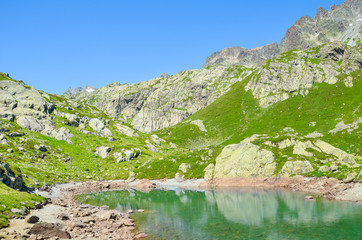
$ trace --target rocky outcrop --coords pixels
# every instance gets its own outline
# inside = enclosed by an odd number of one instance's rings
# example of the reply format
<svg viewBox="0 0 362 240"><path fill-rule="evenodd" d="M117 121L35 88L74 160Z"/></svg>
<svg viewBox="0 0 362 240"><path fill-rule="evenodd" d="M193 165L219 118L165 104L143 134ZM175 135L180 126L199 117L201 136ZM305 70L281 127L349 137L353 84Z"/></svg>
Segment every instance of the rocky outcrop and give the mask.
<svg viewBox="0 0 362 240"><path fill-rule="evenodd" d="M113 154L117 162L121 162L130 161L136 158L142 153L140 149L138 148L131 148L133 149L129 149L125 150L124 148L121 152L116 152Z"/></svg>
<svg viewBox="0 0 362 240"><path fill-rule="evenodd" d="M45 125L44 130L41 131L41 134L52 137L58 140L64 140L70 144L73 144L71 140L71 139L73 136L73 135L70 131L70 130L65 127L62 127L58 129L57 130L53 123L49 123Z"/></svg>
<svg viewBox="0 0 362 240"><path fill-rule="evenodd" d="M110 147L102 146L98 147L96 149L95 155L97 155L101 157L102 158L107 158L111 149Z"/></svg>
<svg viewBox="0 0 362 240"><path fill-rule="evenodd" d="M112 132L107 128L102 120L98 119L90 119L89 124L90 127L94 130L98 132L102 135L108 137L109 137L113 136Z"/></svg>
<svg viewBox="0 0 362 240"><path fill-rule="evenodd" d="M21 174L20 170L17 170L16 173L11 169L10 165L0 160L0 181L4 183L8 186L14 189L20 190L23 189L24 185L23 179Z"/></svg>
<svg viewBox="0 0 362 240"><path fill-rule="evenodd" d="M358 64L354 64L362 59L362 55L355 49L347 48L346 50L344 44L340 42L333 42L322 47L320 51L311 52L299 51L295 51L280 55L279 57L271 59L260 71L260 76L254 77L248 84L245 89L251 90L255 98L258 99L260 106L266 108L277 102L282 101L294 96L299 95L304 96L308 94L314 83L323 83L334 84L338 81L337 76L341 74L340 66L338 62L343 59L341 65L347 67L342 67L342 73L348 74L354 71L362 69ZM355 52L351 55L346 52ZM353 87L353 79L351 78L351 83Z"/></svg>
<svg viewBox="0 0 362 240"><path fill-rule="evenodd" d="M338 6L334 6L328 11L321 7L319 8L315 17L304 16L297 20L292 27L287 30L285 35L280 44L274 43L253 49L249 49L238 47L227 48L213 54L207 58L203 67L205 68L211 65L224 65L241 64L249 66L257 66L265 60L273 57L281 53L296 49L307 49L319 45L337 40L344 42L351 46L355 46L362 37L361 31L362 29L361 13L362 3L358 0L348 0Z"/></svg>
<svg viewBox="0 0 362 240"><path fill-rule="evenodd" d="M216 159L215 166L213 169L210 165L205 169L205 177L206 179L212 176L216 179L219 178L252 177L269 177L273 175L276 168L276 164L274 161L274 156L273 152L261 148L253 144L249 141L244 141L238 144L232 144L225 147Z"/></svg>
<svg viewBox="0 0 362 240"><path fill-rule="evenodd" d="M233 47L224 49L218 52L213 53L211 56L207 57L203 68L207 68L208 66L217 65L223 65L227 66L235 64L239 64L249 66L255 66L268 59L277 55L281 52L280 46L276 42L268 45L260 47L253 49L248 49L240 47Z"/></svg>
<svg viewBox="0 0 362 240"><path fill-rule="evenodd" d="M38 120L31 116L21 116L17 118L16 121L18 125L31 131L37 132L41 132L44 128L44 127Z"/></svg>
<svg viewBox="0 0 362 240"><path fill-rule="evenodd" d="M40 92L33 88L26 85L22 81L8 80L2 80L0 83L0 112L2 116L6 113L10 113L16 116L28 115L33 116L43 117L52 112L55 108L54 104L50 102L48 95Z"/></svg>
<svg viewBox="0 0 362 240"><path fill-rule="evenodd" d="M120 133L130 137L138 137L138 133L135 132L135 130L125 125L120 124L116 124L117 131L120 132Z"/></svg>
<svg viewBox="0 0 362 240"><path fill-rule="evenodd" d="M205 107L229 90L230 86L236 82L241 80L252 71L240 66L231 68L223 67L215 67L208 69L183 71L175 75L169 76L165 78L158 78L136 84L123 84L115 83L99 89L92 93L67 96L73 99L91 104L101 109L109 114L113 117L121 117L126 120L132 120L132 126L136 129L148 133L177 124L198 110Z"/></svg>
<svg viewBox="0 0 362 240"><path fill-rule="evenodd" d="M314 171L314 169L309 161L302 161L299 160L295 161L289 161L285 163L282 169L279 174L281 176L289 176L297 174L304 174L309 172Z"/></svg>

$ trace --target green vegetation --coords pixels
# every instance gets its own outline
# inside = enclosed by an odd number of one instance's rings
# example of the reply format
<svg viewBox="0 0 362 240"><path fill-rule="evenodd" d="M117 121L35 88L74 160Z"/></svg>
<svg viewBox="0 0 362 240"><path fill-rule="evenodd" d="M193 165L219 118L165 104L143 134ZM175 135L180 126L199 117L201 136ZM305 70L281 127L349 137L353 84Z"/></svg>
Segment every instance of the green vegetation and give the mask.
<svg viewBox="0 0 362 240"><path fill-rule="evenodd" d="M29 208L34 208L36 204L37 204L41 203L44 199L38 195L26 193L26 192L17 191L8 187L4 183L0 182L0 228L4 227L8 225L8 218L13 216L15 215L20 216L18 215L20 214L11 212L11 209L15 208L20 209L24 207Z"/></svg>
<svg viewBox="0 0 362 240"><path fill-rule="evenodd" d="M71 132L73 144L21 128L14 122L0 119L0 128L9 129L9 133L17 132L25 136L11 137L5 132L7 144L0 144L1 158L11 165L13 169L20 170L27 187L38 187L44 184L51 184L61 182L110 179L127 179L132 171L137 178L147 178L151 179L172 178L177 174L186 178L200 178L204 176L204 169L215 160L225 146L237 143L256 134L263 137L255 140L253 144L273 152L277 165L274 174L278 175L286 162L297 160L308 161L312 164L314 171L308 173L307 176L323 176L344 178L351 173L359 174L362 169L361 159L355 159L361 166L353 168L338 161L337 171L320 172L319 167L325 165L330 167L333 156L308 148L306 152L313 153L312 158L293 153L293 147L289 146L281 149L277 145L282 141L296 139L302 141L315 140L304 136L310 133L317 132L324 135L318 138L348 153L361 156L361 128L330 133L341 121L349 125L361 117L362 69L347 74L341 73L336 84L314 83L308 94L288 93L289 98L275 103L267 108L262 108L250 89L245 90L249 83L257 84L262 73L259 69L235 65L227 68L221 82L216 81L212 87L217 91L226 86L227 81L234 83L226 93L205 108L200 110L184 121L166 129L160 130L154 133L163 139L158 152L152 152L146 145L147 140L151 141L151 135L138 132L138 137L129 137L118 132L117 125L121 123L93 106L72 101L57 95L49 95L50 101L55 103L57 114L52 114L52 120L58 129L65 127ZM12 216L11 208L33 207L36 202L42 201L41 197L13 190L0 183L0 227L7 225L7 218ZM84 128L92 134L82 133L78 127L70 126L66 117L61 117L63 113L75 114L79 117L98 118L102 119L114 135L110 138L100 136L89 125ZM282 54L278 57L267 60L262 69L266 71L270 70L270 64L289 63L296 59L301 60L300 51L293 50ZM132 161L117 163L113 153L138 147L143 153ZM100 146L106 146L112 149L108 157L104 158L95 155L95 149ZM302 57L308 62L317 65L328 64L328 59ZM308 54L319 54L321 45L304 52ZM33 146L40 144L45 145L49 151L42 153ZM195 120L201 120L207 131L192 123ZM192 71L186 71L183 81L189 81ZM351 79L354 87L347 87L344 82ZM341 68L343 60L332 64L334 67ZM180 164L189 167L186 172L181 172ZM131 118L128 122L122 124L130 127ZM183 108L174 108L180 111L188 111ZM0 80L5 79L5 75L0 75ZM215 67L208 66L209 71ZM192 100L190 95L186 102ZM284 129L293 128L289 132ZM292 71L291 65L288 71Z"/></svg>

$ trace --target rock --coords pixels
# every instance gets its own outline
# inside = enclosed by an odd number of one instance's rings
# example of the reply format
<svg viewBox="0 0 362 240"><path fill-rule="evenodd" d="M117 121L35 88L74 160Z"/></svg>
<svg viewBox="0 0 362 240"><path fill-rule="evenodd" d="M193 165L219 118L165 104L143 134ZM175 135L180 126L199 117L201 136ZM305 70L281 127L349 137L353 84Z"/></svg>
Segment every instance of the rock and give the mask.
<svg viewBox="0 0 362 240"><path fill-rule="evenodd" d="M150 144L149 140L144 141L146 142L146 147L152 152L162 152L160 153L164 152L158 148L151 143Z"/></svg>
<svg viewBox="0 0 362 240"><path fill-rule="evenodd" d="M348 133L350 133L354 130L358 129L360 124L362 123L362 117L360 117L360 118L354 121L353 123L349 124L345 124L344 121L339 122L334 129L330 130L329 133L334 134L341 131L347 130Z"/></svg>
<svg viewBox="0 0 362 240"><path fill-rule="evenodd" d="M4 134L0 134L0 144L4 145L8 145L8 143Z"/></svg>
<svg viewBox="0 0 362 240"><path fill-rule="evenodd" d="M349 183L354 181L357 174L353 173L349 173L345 179L342 181L345 183Z"/></svg>
<svg viewBox="0 0 362 240"><path fill-rule="evenodd" d="M10 165L6 163L1 161L1 158L0 160L0 181L1 181L11 188L20 190L23 189L24 185L24 183L20 170L15 171L15 172L11 169Z"/></svg>
<svg viewBox="0 0 362 240"><path fill-rule="evenodd" d="M72 126L77 127L79 126L79 122L80 118L76 115L74 114L70 114L66 113L65 116L66 117L68 121L67 125L68 125Z"/></svg>
<svg viewBox="0 0 362 240"><path fill-rule="evenodd" d="M161 146L161 142L165 142L166 141L160 138L156 135L151 135L151 140L155 145L160 146Z"/></svg>
<svg viewBox="0 0 362 240"><path fill-rule="evenodd" d="M93 118L95 119L90 119L89 124L90 127L94 130L98 132L102 135L108 137L109 137L113 136L112 132L104 125L104 122L99 119L97 119Z"/></svg>
<svg viewBox="0 0 362 240"><path fill-rule="evenodd" d="M120 132L120 133L130 137L138 137L138 134L131 128L127 126L119 124L117 124L116 127L118 132Z"/></svg>
<svg viewBox="0 0 362 240"><path fill-rule="evenodd" d="M131 214L135 212L131 209L127 211L127 214Z"/></svg>
<svg viewBox="0 0 362 240"><path fill-rule="evenodd" d="M305 196L305 199L309 200L313 200L315 198L313 196L309 195L310 196Z"/></svg>
<svg viewBox="0 0 362 240"><path fill-rule="evenodd" d="M26 135L23 133L14 132L12 133L11 133L7 136L14 137L20 137Z"/></svg>
<svg viewBox="0 0 362 240"><path fill-rule="evenodd" d="M203 132L207 132L207 131L204 125L202 120L194 120L189 123L197 126L199 127L197 128L201 129L199 130Z"/></svg>
<svg viewBox="0 0 362 240"><path fill-rule="evenodd" d="M310 141L304 142L297 141L293 149L293 154L303 155L308 157L312 157L313 155L313 153L306 151L306 148L314 148L313 144Z"/></svg>
<svg viewBox="0 0 362 240"><path fill-rule="evenodd" d="M309 172L314 171L314 169L309 161L302 161L298 160L296 161L289 161L285 163L280 172L280 176L289 176L295 174L304 174Z"/></svg>
<svg viewBox="0 0 362 240"><path fill-rule="evenodd" d="M58 217L60 220L65 221L69 220L71 218L69 216L63 213L61 213Z"/></svg>
<svg viewBox="0 0 362 240"><path fill-rule="evenodd" d="M11 212L19 214L23 216L25 216L28 211L29 210L25 207L21 208L23 209L13 208L12 207Z"/></svg>
<svg viewBox="0 0 362 240"><path fill-rule="evenodd" d="M35 89L31 87L27 86L21 81L9 80L2 80L0 83L0 109L4 109L4 111L10 111L16 116L29 115L43 115L52 113L54 109L54 104L46 100L44 96L47 95L41 93Z"/></svg>
<svg viewBox="0 0 362 240"><path fill-rule="evenodd" d="M132 182L136 180L135 179L136 174L133 172L129 172L129 176L127 180L128 182Z"/></svg>
<svg viewBox="0 0 362 240"><path fill-rule="evenodd" d="M103 158L107 158L108 157L108 153L112 150L111 149L110 147L102 146L101 147L97 147L96 150L95 154Z"/></svg>
<svg viewBox="0 0 362 240"><path fill-rule="evenodd" d="M209 164L204 170L205 171L204 178L207 180L213 179L214 172L215 166L213 163Z"/></svg>
<svg viewBox="0 0 362 240"><path fill-rule="evenodd" d="M48 151L45 145L34 145L35 149L36 149L42 152L47 152Z"/></svg>
<svg viewBox="0 0 362 240"><path fill-rule="evenodd" d="M33 224L39 222L39 217L38 217L34 215L32 216L30 216L27 221L27 223L32 223Z"/></svg>
<svg viewBox="0 0 362 240"><path fill-rule="evenodd" d="M225 147L220 154L216 159L213 176L215 178L253 177L268 177L272 176L276 168L276 164L274 161L274 157L272 152L255 145L248 141L243 141L238 144L232 144ZM212 165L209 165L205 174L205 178L209 178L212 174Z"/></svg>
<svg viewBox="0 0 362 240"><path fill-rule="evenodd" d="M16 119L17 124L18 124L22 127L34 132L41 132L44 128L44 127L38 120L31 116L21 116Z"/></svg>
<svg viewBox="0 0 362 240"><path fill-rule="evenodd" d="M139 232L135 234L134 239L138 239L147 238L148 236L148 235L142 232Z"/></svg>
<svg viewBox="0 0 362 240"><path fill-rule="evenodd" d="M57 130L55 127L56 126L51 125L47 124L44 129L41 133L41 134L52 137L58 140L64 140L70 144L73 144L71 140L70 139L71 137L72 139L73 135L70 131L70 130L65 127L61 127L61 128Z"/></svg>
<svg viewBox="0 0 362 240"><path fill-rule="evenodd" d="M29 234L44 236L46 238L54 238L69 239L71 238L70 234L66 231L62 230L62 229L60 224L50 223L39 223L37 224L36 224L30 229Z"/></svg>
<svg viewBox="0 0 362 240"><path fill-rule="evenodd" d="M146 210L141 209L137 209L136 212L144 212Z"/></svg>
<svg viewBox="0 0 362 240"><path fill-rule="evenodd" d="M2 118L12 122L13 121L15 120L15 116L12 112L8 111L2 111L0 108L0 118Z"/></svg>
<svg viewBox="0 0 362 240"><path fill-rule="evenodd" d="M350 167L357 167L359 166L354 159L356 158L361 159L362 159L360 156L355 156L351 154L346 153L346 152L331 145L323 141L319 140L318 140L313 144L316 146L323 152L327 154L333 155L337 157L339 162L346 165Z"/></svg>
<svg viewBox="0 0 362 240"><path fill-rule="evenodd" d="M129 150L122 150L122 152L116 152L113 154L117 161L117 162L121 162L128 161L132 160L136 158L142 153L140 149L138 148L133 148Z"/></svg>
<svg viewBox="0 0 362 240"><path fill-rule="evenodd" d="M327 166L321 166L319 169L320 172L325 172L332 171L330 170L332 169Z"/></svg>
<svg viewBox="0 0 362 240"><path fill-rule="evenodd" d="M179 170L185 173L187 172L187 170L192 166L188 163L182 163L181 165L180 163Z"/></svg>
<svg viewBox="0 0 362 240"><path fill-rule="evenodd" d="M181 72L175 75L164 78L160 78L135 84L121 84L117 83L111 84L85 96L84 94L75 95L72 97L76 100L81 99L86 103L93 105L116 118L120 116L124 119L132 119L132 127L138 130L149 133L159 129L175 125L200 109L205 107L229 90L230 86L244 77L251 71L245 68L237 77L232 77L228 67L218 67L214 69L190 70ZM231 72L236 72L237 70Z"/></svg>

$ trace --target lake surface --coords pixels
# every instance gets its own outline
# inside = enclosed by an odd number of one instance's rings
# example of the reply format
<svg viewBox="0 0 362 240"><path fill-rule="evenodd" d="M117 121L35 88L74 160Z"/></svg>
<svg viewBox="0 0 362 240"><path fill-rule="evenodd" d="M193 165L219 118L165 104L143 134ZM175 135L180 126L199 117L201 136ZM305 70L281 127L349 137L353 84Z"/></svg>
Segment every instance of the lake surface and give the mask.
<svg viewBox="0 0 362 240"><path fill-rule="evenodd" d="M182 240L201 239L333 239L362 239L362 205L354 203L333 201L328 201L323 199L311 200L304 200L305 194L271 190L241 189L243 190L195 191L177 190L171 191L153 190L148 193L133 190L111 191L81 196L80 200L85 203L99 206L106 205L113 209L117 209L122 211L144 209L144 213L136 213L132 215L139 229L149 235L151 239L178 239Z"/></svg>

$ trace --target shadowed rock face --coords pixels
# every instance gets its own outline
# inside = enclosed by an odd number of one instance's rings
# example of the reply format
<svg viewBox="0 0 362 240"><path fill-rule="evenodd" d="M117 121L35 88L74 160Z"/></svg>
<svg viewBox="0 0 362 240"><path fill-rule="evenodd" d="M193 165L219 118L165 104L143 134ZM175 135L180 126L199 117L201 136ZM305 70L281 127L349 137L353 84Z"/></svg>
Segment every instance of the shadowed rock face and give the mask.
<svg viewBox="0 0 362 240"><path fill-rule="evenodd" d="M333 5L329 12L320 6L315 17L304 16L297 20L292 27L287 30L285 35L280 44L274 43L254 49L249 49L238 47L227 48L213 54L207 58L203 67L207 67L211 65L222 65L241 64L249 66L256 66L266 59L273 57L283 52L289 51L293 49L305 49L336 40L344 42L351 46L355 46L358 41L362 36L360 33L362 29L362 1L356 0L347 0L341 5L337 6Z"/></svg>
<svg viewBox="0 0 362 240"><path fill-rule="evenodd" d="M21 174L19 172L18 177L10 167L10 165L4 162L0 161L0 180L8 186L12 188L20 190L23 188L24 184Z"/></svg>

